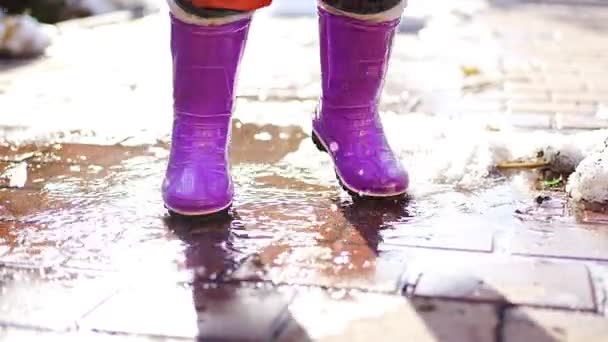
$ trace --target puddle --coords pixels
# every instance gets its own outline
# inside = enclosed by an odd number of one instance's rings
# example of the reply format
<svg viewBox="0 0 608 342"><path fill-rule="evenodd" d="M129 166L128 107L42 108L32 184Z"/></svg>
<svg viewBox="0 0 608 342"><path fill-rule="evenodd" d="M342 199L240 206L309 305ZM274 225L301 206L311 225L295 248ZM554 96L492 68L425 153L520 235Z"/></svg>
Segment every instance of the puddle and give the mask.
<svg viewBox="0 0 608 342"><path fill-rule="evenodd" d="M162 140L152 145L104 146L72 143L27 145L10 155L5 166L27 162L27 176L22 188L6 187L0 191L0 204L3 226L0 237L4 253L0 260L15 265L61 265L77 269L114 270L140 269L145 274L162 273L177 279L215 279L229 275L252 255L265 252L267 265L279 264L286 253L303 262L297 251L308 251L314 255L329 250L329 260L318 255L322 263L311 267L343 269L351 274L362 276L380 259L391 264L380 250L395 248L419 248L484 253L509 250L509 242L515 230L533 230L535 222L555 221L576 226L576 221L565 218L563 197L536 203L537 193L517 177L492 173L488 168L491 157L478 157L488 153L461 143L460 157L454 153L443 155L443 164L422 163L436 150L449 145L450 139L443 128L446 121L395 115L388 115L388 130L396 150L411 164L414 185L411 198L404 201L374 202L354 201L339 189L328 157L315 151L308 134L308 114L303 115L305 105L286 123L274 124L272 117L239 115L233 124L232 166L237 192L229 218L209 221L192 221L170 218L163 207L159 189L168 155L168 141ZM427 128L427 133L395 139L392 127L399 126L413 132L412 123L417 121ZM539 234L537 244L541 248L547 237Z"/></svg>

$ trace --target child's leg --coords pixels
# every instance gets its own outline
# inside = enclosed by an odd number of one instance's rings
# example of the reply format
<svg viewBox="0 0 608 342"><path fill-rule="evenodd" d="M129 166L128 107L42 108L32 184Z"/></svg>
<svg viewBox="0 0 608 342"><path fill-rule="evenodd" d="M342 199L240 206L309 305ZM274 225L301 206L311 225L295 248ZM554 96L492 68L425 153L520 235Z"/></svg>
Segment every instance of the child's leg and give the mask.
<svg viewBox="0 0 608 342"><path fill-rule="evenodd" d="M173 16L186 23L200 25L220 25L239 20L251 17L252 11L237 10L226 8L215 8L199 6L195 6L192 1L182 0L168 0L169 7Z"/></svg>
<svg viewBox="0 0 608 342"><path fill-rule="evenodd" d="M388 21L400 18L407 3L405 0L320 0L319 5L326 10L338 14L366 21L373 21L377 22Z"/></svg>
<svg viewBox="0 0 608 342"><path fill-rule="evenodd" d="M322 97L321 104L313 123L313 138L320 149L328 151L333 159L338 177L346 189L353 193L369 197L390 197L403 195L408 187L409 180L406 172L388 144L384 134L378 113L378 106L390 55L393 38L404 6L403 2L396 0L326 0L320 3L319 10L322 73Z"/></svg>
<svg viewBox="0 0 608 342"><path fill-rule="evenodd" d="M224 0L227 9L218 8L219 0L208 0L209 7L205 6L207 0L171 0L171 46L173 59L174 117L171 152L165 179L163 183L163 198L168 210L185 215L204 215L219 212L229 207L233 197L233 185L231 180L227 153L237 71L245 45L250 22L250 13L229 5L246 2Z"/></svg>

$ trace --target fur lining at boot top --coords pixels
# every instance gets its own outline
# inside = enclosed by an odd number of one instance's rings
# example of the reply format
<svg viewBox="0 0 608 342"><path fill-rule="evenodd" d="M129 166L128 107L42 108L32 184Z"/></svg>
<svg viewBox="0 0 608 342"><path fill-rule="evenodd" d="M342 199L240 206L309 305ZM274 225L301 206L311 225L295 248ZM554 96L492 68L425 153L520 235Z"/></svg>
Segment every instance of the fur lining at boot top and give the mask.
<svg viewBox="0 0 608 342"><path fill-rule="evenodd" d="M199 7L194 4L191 0L173 0L177 5L188 14L192 14L202 18L219 18L231 16L238 14L245 13L242 11L228 9L216 8L209 8Z"/></svg>
<svg viewBox="0 0 608 342"><path fill-rule="evenodd" d="M321 0L326 4L334 8L338 9L342 11L351 13L356 14L375 14L389 10L401 4L404 0Z"/></svg>

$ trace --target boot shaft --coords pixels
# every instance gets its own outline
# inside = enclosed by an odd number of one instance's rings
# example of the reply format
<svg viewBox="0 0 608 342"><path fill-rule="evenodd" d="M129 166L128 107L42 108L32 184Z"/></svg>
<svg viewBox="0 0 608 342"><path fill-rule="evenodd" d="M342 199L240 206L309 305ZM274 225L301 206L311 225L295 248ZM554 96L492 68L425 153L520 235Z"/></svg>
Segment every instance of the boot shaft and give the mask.
<svg viewBox="0 0 608 342"><path fill-rule="evenodd" d="M185 23L172 16L171 46L173 59L174 83L174 117L171 152L163 186L163 199L168 209L183 215L202 215L214 213L226 209L232 201L234 191L229 169L228 146L230 135L231 114L233 109L235 83L238 67L245 45L250 19L245 19L217 26L204 26Z"/></svg>
<svg viewBox="0 0 608 342"><path fill-rule="evenodd" d="M320 42L322 73L322 107L337 110L344 108L366 108L375 111L381 94L390 55L395 29L399 22L399 19L386 22L368 22L339 15L333 14L319 7Z"/></svg>
<svg viewBox="0 0 608 342"><path fill-rule="evenodd" d="M218 26L202 26L185 23L171 15L172 26L171 35L171 45L173 61L174 87L174 107L176 115L185 114L189 116L210 116L231 114L233 108L236 79L239 63L243 53L251 19L245 19Z"/></svg>

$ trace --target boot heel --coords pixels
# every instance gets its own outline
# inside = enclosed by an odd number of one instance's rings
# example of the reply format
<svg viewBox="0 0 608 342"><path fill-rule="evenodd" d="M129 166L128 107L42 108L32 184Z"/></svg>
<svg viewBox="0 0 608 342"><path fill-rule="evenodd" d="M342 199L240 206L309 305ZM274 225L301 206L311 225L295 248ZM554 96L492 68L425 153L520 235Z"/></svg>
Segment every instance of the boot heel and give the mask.
<svg viewBox="0 0 608 342"><path fill-rule="evenodd" d="M315 132L313 132L311 137L314 144L320 152L327 152L326 148L325 148L318 137Z"/></svg>

